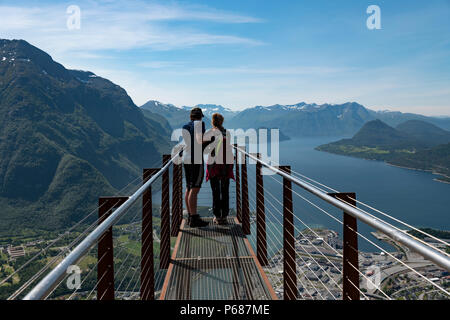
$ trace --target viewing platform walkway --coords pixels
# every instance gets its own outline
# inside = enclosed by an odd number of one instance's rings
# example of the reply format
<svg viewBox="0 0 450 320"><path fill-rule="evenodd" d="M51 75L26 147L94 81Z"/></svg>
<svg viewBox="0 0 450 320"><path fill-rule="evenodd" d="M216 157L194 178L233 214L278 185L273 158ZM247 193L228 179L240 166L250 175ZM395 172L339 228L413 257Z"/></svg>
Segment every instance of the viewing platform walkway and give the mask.
<svg viewBox="0 0 450 320"><path fill-rule="evenodd" d="M261 154L248 153L245 148L235 145L235 184L230 190L234 203L227 225L215 225L211 218L206 218L208 225L202 228L190 228L183 218L183 166L175 161L180 155L163 155L162 167L143 168L143 176L135 179L137 184L130 196L100 197L97 209L83 219L98 211L98 216L84 232L76 237L72 244L53 258L54 263L58 262L22 299L29 300L66 297L90 300L95 293L97 300L127 299L133 297L143 300L282 300L322 300L399 299L398 295L385 288L372 266L378 266L382 261L385 268L378 274L391 270L404 273L428 294L437 299L450 297L445 276L450 270L450 256L445 250L449 243L410 225L357 199L357 192L341 192L296 172L286 165L273 166L261 159ZM431 268L425 269L423 264L413 265L375 243L360 230L358 224L363 224L420 257ZM90 284L88 296L77 293L78 288L69 294L60 286L69 275L68 270L88 257L93 249L98 261L81 276L83 288ZM336 224L331 235L324 234L305 221L311 217L313 222L319 213L331 219L328 223ZM16 299L52 265L51 261L8 298ZM365 240L385 256L381 261L377 255L358 250L359 239ZM154 203L152 187L157 181L161 182L160 203ZM411 229L436 241L436 245L426 242L404 230ZM135 225L129 234L124 234L121 219L125 217ZM122 237L134 244L132 250L118 240ZM402 229L388 222L386 217L404 225ZM254 163L250 176L247 165ZM337 240L336 228L340 228L340 236ZM263 168L274 174L263 174ZM401 283L405 288L409 289L407 282ZM159 237L154 244L155 233ZM212 201L208 198L208 209Z"/></svg>
<svg viewBox="0 0 450 320"><path fill-rule="evenodd" d="M268 300L277 299L276 295L253 251L249 241L243 233L241 225L236 218L230 217L227 225L214 225L211 218L207 219L209 226L202 228L191 228L186 224L186 220L183 220L164 283L160 299L165 300Z"/></svg>

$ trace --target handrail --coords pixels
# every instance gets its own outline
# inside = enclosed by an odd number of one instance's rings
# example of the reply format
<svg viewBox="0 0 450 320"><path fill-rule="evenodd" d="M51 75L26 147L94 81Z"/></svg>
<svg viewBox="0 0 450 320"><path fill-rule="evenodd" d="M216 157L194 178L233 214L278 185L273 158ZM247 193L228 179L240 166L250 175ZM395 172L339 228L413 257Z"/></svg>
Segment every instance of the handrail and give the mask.
<svg viewBox="0 0 450 320"><path fill-rule="evenodd" d="M56 287L66 274L66 270L72 265L76 264L100 238L103 234L119 220L126 212L143 194L172 164L179 155L175 155L154 175L144 184L107 218L99 225L79 244L75 248L69 255L65 258L47 275L25 296L23 300L38 300L44 298Z"/></svg>
<svg viewBox="0 0 450 320"><path fill-rule="evenodd" d="M348 214L392 238L418 253L431 261L449 271L450 271L450 258L431 247L423 244L410 236L395 229L380 219L372 217L358 208L349 205L333 197L311 185L282 171L279 169L268 164L260 159L233 145L235 149L264 166L270 170L295 184L332 205L342 210Z"/></svg>

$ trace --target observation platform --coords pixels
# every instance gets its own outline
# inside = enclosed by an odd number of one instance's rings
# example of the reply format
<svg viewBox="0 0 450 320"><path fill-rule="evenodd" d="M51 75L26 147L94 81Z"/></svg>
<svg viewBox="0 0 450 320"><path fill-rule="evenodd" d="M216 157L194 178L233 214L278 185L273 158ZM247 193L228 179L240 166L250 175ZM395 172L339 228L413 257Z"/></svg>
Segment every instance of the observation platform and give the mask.
<svg viewBox="0 0 450 320"><path fill-rule="evenodd" d="M242 226L236 218L228 217L228 225L219 226L213 223L211 218L205 219L210 224L203 228L189 228L185 220L182 222L160 297L161 300L271 300L278 299L253 251L249 242L242 230Z"/></svg>

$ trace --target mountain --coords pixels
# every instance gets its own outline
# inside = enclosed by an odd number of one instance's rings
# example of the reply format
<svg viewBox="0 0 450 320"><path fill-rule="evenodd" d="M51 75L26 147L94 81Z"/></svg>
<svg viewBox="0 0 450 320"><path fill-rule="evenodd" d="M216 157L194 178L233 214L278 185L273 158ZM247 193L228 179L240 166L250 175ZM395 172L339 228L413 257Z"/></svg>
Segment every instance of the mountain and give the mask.
<svg viewBox="0 0 450 320"><path fill-rule="evenodd" d="M260 106L246 109L240 112L232 118L230 128L241 128L246 129L260 127L280 128L288 136L292 138L299 137L330 136L353 136L367 122L372 120L379 119L391 126L395 126L407 120L423 120L445 129L450 129L450 118L426 117L425 116L386 111L378 112L370 110L355 102L350 102L342 104L309 104L302 102L292 105L274 105L266 107Z"/></svg>
<svg viewBox="0 0 450 320"><path fill-rule="evenodd" d="M179 108L171 104L164 104L158 101L151 100L141 106L141 108L146 116L148 112L152 112L149 114L157 114L163 116L169 123L172 129L180 128L189 121L190 117L189 118L190 112L185 109Z"/></svg>
<svg viewBox="0 0 450 320"><path fill-rule="evenodd" d="M445 181L450 175L450 132L441 129L431 124L421 121L414 120L403 123L394 128L389 126L380 120L374 120L367 123L350 139L344 139L316 147L317 150L338 154L376 160L382 160L392 164L409 168L432 171L439 174L443 175Z"/></svg>
<svg viewBox="0 0 450 320"><path fill-rule="evenodd" d="M145 116L149 116L154 117L155 114L159 115L168 121L172 130L182 128L186 123L190 121L190 107L183 107L179 108L172 104L165 104L155 100L151 100L141 106L141 110L142 110ZM211 119L205 115L203 120L207 129L211 127ZM150 114L147 113L150 112Z"/></svg>
<svg viewBox="0 0 450 320"><path fill-rule="evenodd" d="M111 195L142 173L142 168L160 161L162 153L169 151L170 126L166 120L157 115L146 117L121 87L90 72L69 70L53 60L48 54L22 40L0 40L0 206L0 232L11 234L12 230L19 233L26 229L57 230L79 220L95 207L99 196Z"/></svg>
<svg viewBox="0 0 450 320"><path fill-rule="evenodd" d="M414 120L418 120L432 124L446 130L450 130L450 117L432 117L416 114L408 113L404 113L396 111L374 111L368 109L369 112L374 118L379 119L384 122L393 127L397 127L398 125L407 121Z"/></svg>
<svg viewBox="0 0 450 320"><path fill-rule="evenodd" d="M416 139L427 143L432 146L437 146L435 145L450 143L450 132L446 130L440 128L430 123L424 121L418 120L410 120L400 124L396 128L397 130L406 134Z"/></svg>
<svg viewBox="0 0 450 320"><path fill-rule="evenodd" d="M260 106L249 108L239 112L231 110L215 104L200 104L195 106L201 108L206 116L204 120L208 128L212 114L218 112L224 115L225 119L224 127L231 129L239 129L278 128L282 134L284 140L291 138L302 137L331 136L352 136L367 122L378 119L389 125L394 127L407 121L413 121L410 125L425 123L428 127L433 126L436 138L439 134L436 130L450 128L450 117L428 117L415 114L386 111L373 111L355 102L350 102L342 104L310 104L302 102L292 105L282 105L278 104L266 107ZM156 101L150 101L141 108L161 115L167 118L172 128L180 128L189 118L189 111L193 108L189 106L177 107L171 104L166 104ZM443 137L435 141L443 142ZM424 133L428 130L423 127Z"/></svg>
<svg viewBox="0 0 450 320"><path fill-rule="evenodd" d="M377 160L387 160L395 158L400 154L409 153L414 153L418 150L433 146L434 143L419 139L414 136L396 129L377 119L368 122L350 139L344 139L320 146L316 149L323 151Z"/></svg>
<svg viewBox="0 0 450 320"><path fill-rule="evenodd" d="M284 134L282 130L278 129L278 141L284 141L291 140L289 139L291 138ZM263 129L267 130L267 141L272 141L271 132L272 128L273 130L274 128L261 127L256 130L258 133L259 135L259 130ZM275 129L277 129L276 127Z"/></svg>
<svg viewBox="0 0 450 320"><path fill-rule="evenodd" d="M350 139L344 139L317 147L318 150L325 151L338 154L347 155L369 159L382 160L387 160L396 157L399 153L403 153L407 152L412 153L419 149L424 149L427 145L421 141L419 141L396 129L389 126L380 120L373 120L368 122Z"/></svg>
<svg viewBox="0 0 450 320"><path fill-rule="evenodd" d="M190 117L190 110L194 107L187 106L177 107L172 104L165 104L154 100L150 100L145 104L140 107L145 110L162 115L169 121L170 125L173 129L180 128L189 121ZM224 125L227 129L231 120L235 116L237 112L231 110L227 108L223 107L219 105L207 104L200 104L195 106L201 108L205 116L203 120L205 122L206 128L211 128L211 118L214 113L220 113L225 117Z"/></svg>
<svg viewBox="0 0 450 320"><path fill-rule="evenodd" d="M286 135L291 137L308 136L327 136L350 135L357 131L367 121L373 119L366 108L356 103L348 103L340 105L335 105L325 104L321 105L301 103L293 105L275 105L267 107L258 106L253 108L246 109L235 116L232 120L232 127L246 129L256 126L261 127L280 128Z"/></svg>
<svg viewBox="0 0 450 320"><path fill-rule="evenodd" d="M391 127L380 120L376 119L368 122L354 135L352 139L346 139L341 141L351 141L352 145L359 146L365 146L375 148L377 147L389 150L402 149L408 149L423 148L429 145L424 141L418 140L406 133Z"/></svg>
<svg viewBox="0 0 450 320"><path fill-rule="evenodd" d="M342 144L350 144L354 146L360 147L381 148L387 150L395 150L404 149L415 150L433 147L441 144L450 143L450 132L442 129L432 124L419 120L410 120L400 124L395 129L382 121L377 119L368 122L350 139L344 139L337 143Z"/></svg>
<svg viewBox="0 0 450 320"><path fill-rule="evenodd" d="M201 108L206 118L212 118L213 113L219 113L223 115L225 119L226 122L228 122L238 113L228 108L226 108L220 105L210 104L199 104L194 107L196 107ZM193 107L188 107L184 106L185 109L189 110Z"/></svg>

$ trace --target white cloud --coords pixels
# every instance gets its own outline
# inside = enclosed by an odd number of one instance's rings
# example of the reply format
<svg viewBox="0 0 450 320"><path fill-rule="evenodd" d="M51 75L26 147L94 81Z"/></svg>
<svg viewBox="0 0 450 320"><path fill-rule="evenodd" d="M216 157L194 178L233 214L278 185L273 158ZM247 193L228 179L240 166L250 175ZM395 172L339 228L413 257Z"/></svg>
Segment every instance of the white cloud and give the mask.
<svg viewBox="0 0 450 320"><path fill-rule="evenodd" d="M376 81L369 79L364 79L363 70L359 70L362 74L354 74L355 80L348 80L348 74L340 81L336 81L334 77L327 79L318 75L321 80L319 86L315 77L275 75L271 77L255 77L250 81L241 74L219 82L220 78L208 77L209 81L186 81L182 79L172 78L180 81L160 81L158 75L152 75L157 69L153 70L149 75L138 74L125 70L117 70L89 68L98 75L106 78L123 87L133 99L137 105L141 105L150 100L155 100L180 106L185 105L194 105L207 102L219 104L237 110L258 105L293 104L302 101L313 103L344 103L350 101L356 101L373 110L393 110L431 115L449 115L448 105L441 103L443 97L450 99L450 93L447 87L423 92L414 87L416 94L410 98L411 87L394 78L388 77L381 77Z"/></svg>
<svg viewBox="0 0 450 320"><path fill-rule="evenodd" d="M348 68L315 66L294 66L286 67L262 68L242 66L232 66L228 67L190 68L183 68L179 70L171 70L165 71L165 74L176 75L180 76L203 75L233 74L254 75L277 75L281 76L298 75L330 75L348 71L352 69ZM141 63L140 66L144 66L148 63ZM164 66L165 67L174 66L169 64ZM152 65L151 61L148 65Z"/></svg>
<svg viewBox="0 0 450 320"><path fill-rule="evenodd" d="M124 87L138 106L152 99L182 105L192 105L209 101L233 108L251 107L255 105L290 104L300 101L339 103L349 101L357 101L376 110L385 108L431 114L449 114L449 108L446 101L450 101L447 77L433 83L416 69L417 57L393 67L357 69L336 65L305 65L299 60L285 61L274 56L269 63L247 66L237 57L235 65L207 65L201 61L191 61L189 56L154 54L161 60L149 61L135 61L126 58L128 51L134 53L138 50L175 50L205 45L225 45L252 46L265 44L259 40L236 35L227 31L213 32L207 26L213 24L225 24L260 23L265 21L254 17L221 11L205 6L195 6L166 1L158 2L122 0L118 1L77 1L73 3L80 6L82 18L81 29L70 31L66 28L67 5L55 4L39 7L0 5L0 37L24 39L51 54L55 60L70 68L90 70ZM431 63L438 58L445 62L445 52L420 56L424 63ZM122 69L137 66L136 72ZM444 40L438 44L443 47L449 42ZM187 61L169 61L173 58Z"/></svg>
<svg viewBox="0 0 450 320"><path fill-rule="evenodd" d="M177 49L201 45L221 44L230 45L260 45L261 41L227 34L216 34L189 28L171 25L169 21L206 21L218 23L255 23L261 21L256 18L220 11L206 7L190 7L177 4L162 4L125 0L113 2L99 2L85 1L77 3L81 9L81 30L67 30L66 21L69 16L66 12L67 7L59 4L42 7L30 7L0 6L0 14L2 18L0 25L0 35L7 38L23 38L49 52L58 55L74 53L94 54L95 51L106 50L127 50L139 48L146 48L156 50L166 50Z"/></svg>
<svg viewBox="0 0 450 320"><path fill-rule="evenodd" d="M163 4L153 3L149 4L144 2L133 2L133 9L136 13L135 17L139 17L146 20L151 21L174 20L199 20L216 22L221 23L256 23L263 22L263 20L258 18L226 12L224 12L211 8L199 5L181 6L178 4ZM127 7L130 8L130 5L127 0Z"/></svg>
<svg viewBox="0 0 450 320"><path fill-rule="evenodd" d="M162 61L152 60L154 61L149 61L137 63L137 66L145 68L154 69L163 69L175 67L179 67L184 65L184 62L180 61Z"/></svg>

